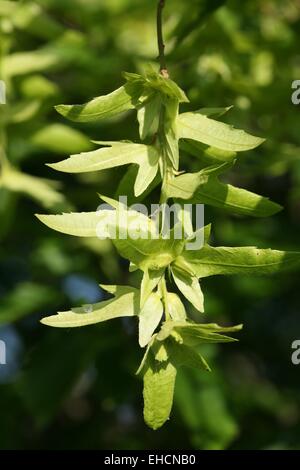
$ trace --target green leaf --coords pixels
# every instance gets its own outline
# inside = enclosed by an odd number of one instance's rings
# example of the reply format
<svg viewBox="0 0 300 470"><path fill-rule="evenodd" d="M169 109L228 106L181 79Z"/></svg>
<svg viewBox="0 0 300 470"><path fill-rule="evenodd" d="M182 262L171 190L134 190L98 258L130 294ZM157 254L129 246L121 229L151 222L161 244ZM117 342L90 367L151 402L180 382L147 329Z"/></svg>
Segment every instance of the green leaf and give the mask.
<svg viewBox="0 0 300 470"><path fill-rule="evenodd" d="M156 270L155 271L146 269L143 274L143 277L141 285L141 297L140 304L142 308L144 304L145 303L149 296L157 286L162 277L163 273L164 273L164 269Z"/></svg>
<svg viewBox="0 0 300 470"><path fill-rule="evenodd" d="M160 172L157 173L156 176L144 192L138 196L135 196L134 191L134 187L137 175L139 168L137 165L131 165L125 173L118 186L115 196L116 200L120 195L127 195L127 202L129 206L143 201L153 190L155 188L160 184L161 180Z"/></svg>
<svg viewBox="0 0 300 470"><path fill-rule="evenodd" d="M36 214L37 218L46 225L54 230L67 234L75 236L84 237L115 238L119 236L124 236L129 238L137 233L142 237L143 236L150 238L156 234L155 224L147 217L143 214L137 211L122 209L121 207L117 210L111 210L103 209L96 212L83 213L66 213L55 215L46 215ZM114 201L108 198L107 201Z"/></svg>
<svg viewBox="0 0 300 470"><path fill-rule="evenodd" d="M167 321L163 323L160 331L156 336L156 340L163 341L170 337L172 338L180 344L185 344L188 346L194 347L204 343L232 342L237 340L233 338L219 334L225 332L234 332L242 330L242 325L238 325L230 327L220 327L215 324L201 324L189 322Z"/></svg>
<svg viewBox="0 0 300 470"><path fill-rule="evenodd" d="M145 347L150 341L155 330L159 324L163 314L163 305L158 294L152 293L147 299L142 309L139 314L139 343L141 347Z"/></svg>
<svg viewBox="0 0 300 470"><path fill-rule="evenodd" d="M102 170L132 163L140 164L144 163L147 159L155 157L155 160L158 160L158 153L154 147L138 144L116 142L114 145L98 149L93 151L72 156L60 162L53 164L49 164L50 167L56 170L69 173L79 173ZM112 143L108 143L109 146Z"/></svg>
<svg viewBox="0 0 300 470"><path fill-rule="evenodd" d="M239 340L228 336L213 332L201 327L203 325L192 324L188 325L184 324L183 326L175 326L174 329L176 333L180 335L184 344L190 347L196 347L202 344L235 342Z"/></svg>
<svg viewBox="0 0 300 470"><path fill-rule="evenodd" d="M211 234L211 224L209 224L196 230L191 236L187 238L185 242L185 247L188 243L190 244L195 243L197 239L198 240L203 240L203 244L208 244ZM191 272L191 270L187 268L187 272ZM182 265L183 269L185 268Z"/></svg>
<svg viewBox="0 0 300 470"><path fill-rule="evenodd" d="M242 330L244 325L240 324L226 327L227 326L221 326L215 323L205 323L197 324L193 323L192 326L194 327L203 329L208 330L211 332L218 333L237 332Z"/></svg>
<svg viewBox="0 0 300 470"><path fill-rule="evenodd" d="M100 210L99 212L79 213L65 213L57 215L48 215L36 214L36 217L43 223L50 228L59 232L71 235L82 237L96 237L97 233L97 227L100 221Z"/></svg>
<svg viewBox="0 0 300 470"><path fill-rule="evenodd" d="M57 105L55 108L60 114L69 119L76 122L89 122L110 118L118 114L134 108L136 105L138 99L142 92L142 87L136 84L134 87L132 85L126 84L109 94L98 97L82 105Z"/></svg>
<svg viewBox="0 0 300 470"><path fill-rule="evenodd" d="M167 156L171 162L175 170L178 170L179 166L179 150L178 143L179 137L177 128L177 124L179 104L178 100L165 97L164 100L164 137L165 139L164 146Z"/></svg>
<svg viewBox="0 0 300 470"><path fill-rule="evenodd" d="M151 148L151 151L148 152L146 157L141 161L139 163L139 167L137 175L134 186L134 193L136 197L137 197L144 193L154 180L158 172L158 166L159 154Z"/></svg>
<svg viewBox="0 0 300 470"><path fill-rule="evenodd" d="M47 150L57 153L72 153L91 150L93 146L87 137L79 131L62 124L52 124L44 127L31 136L31 141L36 145Z"/></svg>
<svg viewBox="0 0 300 470"><path fill-rule="evenodd" d="M177 370L170 362L165 362L161 363L148 358L146 364L147 368L143 378L144 384L143 392L144 402L144 418L147 425L154 430L160 428L169 418L172 407L175 382Z"/></svg>
<svg viewBox="0 0 300 470"><path fill-rule="evenodd" d="M70 327L78 327L85 326L120 317L124 317L138 315L139 311L139 292L137 289L127 286L101 286L116 296L113 299L77 308L64 312L60 312L56 315L43 318L40 322L48 326L61 328Z"/></svg>
<svg viewBox="0 0 300 470"><path fill-rule="evenodd" d="M178 116L178 127L179 137L182 138L192 139L217 148L222 150L233 151L246 151L255 148L264 142L264 139L256 137L246 133L242 130L238 130L224 123L213 120L203 115L195 113L184 113Z"/></svg>
<svg viewBox="0 0 300 470"><path fill-rule="evenodd" d="M127 206L124 201L124 203L120 201L98 193L99 196L101 200L102 200L113 208L117 210L123 210L127 211L127 213L131 212L127 210ZM137 215L139 214L136 210L135 214Z"/></svg>
<svg viewBox="0 0 300 470"><path fill-rule="evenodd" d="M158 93L153 94L155 95L150 96L144 105L138 110L137 114L139 125L139 133L142 140L146 139L148 135L150 136L154 134L157 130L158 126L158 122L161 104L161 99Z"/></svg>
<svg viewBox="0 0 300 470"><path fill-rule="evenodd" d="M259 249L255 247L212 247L207 245L198 251L185 251L182 257L186 260L199 278L205 277L213 275L240 274L270 274L293 269L299 269L300 263L300 252L292 252L267 249Z"/></svg>
<svg viewBox="0 0 300 470"><path fill-rule="evenodd" d="M195 203L202 203L225 209L236 214L245 215L253 217L265 217L274 215L282 210L282 206L272 201L265 197L256 194L241 188L238 188L229 184L222 183L216 178L210 177L206 185L201 186L199 193L197 192L193 199Z"/></svg>
<svg viewBox="0 0 300 470"><path fill-rule="evenodd" d="M186 313L185 308L179 297L179 296L174 293L171 293L167 292L167 296L168 310L171 317L173 321L185 321L186 317Z"/></svg>
<svg viewBox="0 0 300 470"><path fill-rule="evenodd" d="M154 338L152 338L152 339L148 344L145 353L144 353L141 361L137 370L135 374L138 375L144 370L144 368L146 365L147 360L150 353L150 350L154 340Z"/></svg>
<svg viewBox="0 0 300 470"><path fill-rule="evenodd" d="M174 266L171 269L174 280L177 286L180 291L192 304L199 312L204 312L204 297L197 277L191 275L179 269Z"/></svg>
<svg viewBox="0 0 300 470"><path fill-rule="evenodd" d="M34 199L46 208L49 208L53 206L64 202L64 196L56 190L61 185L55 181L41 178L23 173L10 166L5 165L2 169L2 173L0 179L0 184L12 191L23 193Z"/></svg>
<svg viewBox="0 0 300 470"><path fill-rule="evenodd" d="M231 162L237 157L237 153L232 151L223 150L210 146L201 143L194 140L186 139L181 139L180 144L180 148L190 154L196 157L205 166L215 164L219 161L226 162Z"/></svg>
<svg viewBox="0 0 300 470"><path fill-rule="evenodd" d="M110 147L106 147L89 152L71 156L70 158L54 164L47 164L52 168L59 171L70 173L81 173L102 170L133 163L139 165L139 169L137 175L134 187L135 196L138 196L144 192L154 179L158 171L158 165L159 155L156 149L152 146L148 146L141 144L117 143Z"/></svg>
<svg viewBox="0 0 300 470"><path fill-rule="evenodd" d="M194 113L198 113L204 115L208 117L213 116L221 116L225 114L231 109L234 107L232 106L229 106L227 107L206 108L201 108L198 110L194 111Z"/></svg>
<svg viewBox="0 0 300 470"><path fill-rule="evenodd" d="M211 371L210 367L202 356L202 355L193 349L183 344L179 344L177 341L167 342L167 348L170 359L178 369L181 366L193 367L191 368L201 369L207 371Z"/></svg>
<svg viewBox="0 0 300 470"><path fill-rule="evenodd" d="M183 249L185 241L178 239L166 239L158 238L156 224L143 214L139 212L131 210L108 210L104 209L96 212L84 213L73 213L57 215L36 215L45 225L57 231L71 235L82 237L89 237L110 238L113 242L120 254L142 270L148 269L153 270L158 270L167 266L179 256Z"/></svg>
<svg viewBox="0 0 300 470"><path fill-rule="evenodd" d="M219 208L223 208L233 213L255 217L263 217L270 216L280 211L282 208L279 204L275 203L264 197L248 191L244 189L235 187L228 184L221 183L214 174L208 174L206 169L196 173L188 173L177 177L169 182L167 192L169 197L175 197L179 199L189 200L191 203L195 203L211 205Z"/></svg>

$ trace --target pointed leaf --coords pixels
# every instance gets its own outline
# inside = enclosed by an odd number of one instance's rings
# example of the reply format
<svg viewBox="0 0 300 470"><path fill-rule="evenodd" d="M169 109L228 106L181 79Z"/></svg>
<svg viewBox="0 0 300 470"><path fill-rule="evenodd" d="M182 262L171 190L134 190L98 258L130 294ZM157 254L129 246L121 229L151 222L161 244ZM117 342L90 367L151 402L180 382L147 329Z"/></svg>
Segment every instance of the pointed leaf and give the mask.
<svg viewBox="0 0 300 470"><path fill-rule="evenodd" d="M53 229L66 234L83 237L93 237L97 236L102 239L108 238L112 239L114 244L121 255L143 270L147 269L154 270L158 270L167 266L179 256L183 249L184 245L184 240L176 239L166 239L158 238L156 224L143 214L139 212L131 210L106 210L104 209L97 212L85 213L73 213L58 215L36 215L44 224Z"/></svg>
<svg viewBox="0 0 300 470"><path fill-rule="evenodd" d="M109 94L98 97L87 103L80 105L60 105L56 106L56 109L60 114L69 119L76 122L87 122L99 120L106 118L110 118L120 113L134 108L137 100L142 92L141 86L137 85L134 87L126 85L121 87Z"/></svg>
<svg viewBox="0 0 300 470"><path fill-rule="evenodd" d="M141 297L140 304L142 308L144 304L145 303L149 296L157 286L162 277L163 273L164 273L164 269L154 270L156 271L146 269L143 274L143 277L141 285Z"/></svg>
<svg viewBox="0 0 300 470"><path fill-rule="evenodd" d="M208 330L212 332L222 333L227 332L236 332L242 330L243 326L244 325L240 324L232 326L224 327L226 326L221 326L217 324L213 323L202 323L200 324L193 324L193 327L197 328ZM181 325L184 326L186 325Z"/></svg>
<svg viewBox="0 0 300 470"><path fill-rule="evenodd" d="M203 170L197 173L184 174L170 181L168 187L168 196L191 201L191 203L206 204L225 209L238 214L256 217L264 217L273 215L282 209L280 205L271 201L267 198L258 195L249 191L226 184L221 183L214 174L210 175L206 173L207 172Z"/></svg>
<svg viewBox="0 0 300 470"><path fill-rule="evenodd" d="M139 375L143 370L149 355L150 351L150 349L152 345L154 338L148 344L138 368L136 372L136 375Z"/></svg>
<svg viewBox="0 0 300 470"><path fill-rule="evenodd" d="M131 210L109 210L103 209L96 212L82 213L66 213L55 215L46 215L36 214L36 217L43 223L54 230L70 235L82 237L98 237L102 239L108 238L113 239L124 236L125 238L129 238L138 233L140 237L148 237L149 239L156 234L156 226L151 220L143 214L139 212Z"/></svg>
<svg viewBox="0 0 300 470"><path fill-rule="evenodd" d="M138 315L139 311L139 291L131 287L123 286L107 286L108 290L116 296L113 299L85 306L86 307L75 308L69 311L64 312L60 312L56 315L46 317L41 320L41 323L49 326L62 328L67 327L79 327L94 324L115 318Z"/></svg>
<svg viewBox="0 0 300 470"><path fill-rule="evenodd" d="M237 339L224 335L217 333L212 332L205 328L201 328L201 324L199 325L189 324L185 324L182 326L175 326L174 328L175 332L179 334L182 339L184 344L190 347L196 347L201 344L220 343L234 342L238 341Z"/></svg>
<svg viewBox="0 0 300 470"><path fill-rule="evenodd" d="M210 165L219 161L227 162L231 162L237 157L237 153L232 151L222 150L215 147L209 146L201 143L194 140L186 139L181 139L180 144L180 148L190 154L194 156L205 166Z"/></svg>
<svg viewBox="0 0 300 470"><path fill-rule="evenodd" d="M168 292L167 294L168 310L172 320L177 321L185 321L186 317L186 313L185 308L179 297L179 296L174 293L170 293Z"/></svg>
<svg viewBox="0 0 300 470"><path fill-rule="evenodd" d="M213 120L203 115L195 113L184 113L178 116L178 129L180 138L184 138L196 140L208 145L224 150L233 151L246 151L255 148L264 142L264 139L250 135L242 130L238 130L224 123Z"/></svg>
<svg viewBox="0 0 300 470"><path fill-rule="evenodd" d="M74 155L69 158L54 164L47 165L56 170L69 173L80 173L103 170L132 163L139 165L139 168L134 187L136 197L144 192L156 176L158 169L158 165L159 155L156 149L152 146L148 146L141 144L119 143L114 145L89 152Z"/></svg>
<svg viewBox="0 0 300 470"><path fill-rule="evenodd" d="M143 193L138 196L134 195L134 187L138 171L140 167L136 165L131 165L127 170L124 175L119 184L117 190L115 194L115 198L117 198L121 195L127 195L128 205L130 205L142 202L153 190L155 188L160 184L161 180L160 172L157 172L156 176L151 183Z"/></svg>
<svg viewBox="0 0 300 470"><path fill-rule="evenodd" d="M202 291L198 280L196 277L192 276L185 272L180 270L175 267L172 267L172 274L175 282L177 286L180 291L193 305L199 312L204 312L204 299Z"/></svg>
<svg viewBox="0 0 300 470"><path fill-rule="evenodd" d="M185 344L188 346L194 347L204 343L233 342L237 339L219 334L223 332L233 332L242 330L242 325L238 325L231 327L218 327L218 325L212 324L201 324L189 322L170 321L170 320L163 323L161 329L155 337L157 341L164 341L170 337L180 344Z"/></svg>
<svg viewBox="0 0 300 470"><path fill-rule="evenodd" d="M99 212L79 213L66 213L59 215L48 215L36 214L36 217L43 223L50 228L59 232L71 235L83 237L97 237L97 227L100 221L100 210Z"/></svg>
<svg viewBox="0 0 300 470"><path fill-rule="evenodd" d="M145 347L149 342L162 317L163 311L163 305L158 294L152 293L148 298L139 314L139 343L141 347Z"/></svg>
<svg viewBox="0 0 300 470"><path fill-rule="evenodd" d="M139 109L137 113L139 124L139 132L141 140L146 139L148 135L153 135L157 131L158 125L158 120L160 111L161 103L161 99L158 93L156 93L151 95L146 103Z"/></svg>
<svg viewBox="0 0 300 470"><path fill-rule="evenodd" d="M231 106L225 107L207 108L201 108L195 111L194 112L194 113L198 113L204 115L208 117L213 116L221 116L225 114L234 107L233 106L232 104Z"/></svg>
<svg viewBox="0 0 300 470"><path fill-rule="evenodd" d="M137 197L144 193L156 177L158 170L158 161L159 155L155 152L149 152L146 157L139 163L139 167L134 186L134 193L136 197Z"/></svg>
<svg viewBox="0 0 300 470"><path fill-rule="evenodd" d="M166 154L172 164L174 169L178 171L179 165L179 149L178 144L179 136L177 126L179 103L177 99L164 98L164 128L165 144Z"/></svg>
<svg viewBox="0 0 300 470"><path fill-rule="evenodd" d="M184 252L182 257L189 263L197 276L201 278L213 275L225 274L270 274L293 269L299 269L300 265L300 252L292 252L267 249L259 249L255 247L211 247L206 245L198 251L188 251Z"/></svg>
<svg viewBox="0 0 300 470"><path fill-rule="evenodd" d="M210 367L202 356L198 352L191 348L183 344L179 344L177 341L167 342L167 350L169 351L169 355L171 362L173 362L177 368L183 366L185 366L200 369L207 371L211 371Z"/></svg>

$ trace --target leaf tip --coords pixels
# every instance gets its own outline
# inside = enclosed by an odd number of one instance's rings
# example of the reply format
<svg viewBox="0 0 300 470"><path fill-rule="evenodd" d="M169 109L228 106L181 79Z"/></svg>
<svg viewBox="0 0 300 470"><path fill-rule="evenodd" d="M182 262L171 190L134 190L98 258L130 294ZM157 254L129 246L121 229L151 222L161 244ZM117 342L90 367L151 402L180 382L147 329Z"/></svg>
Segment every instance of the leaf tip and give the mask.
<svg viewBox="0 0 300 470"><path fill-rule="evenodd" d="M60 105L55 105L54 108L58 113L64 116L65 116L67 112L70 107L71 106L67 105L62 104Z"/></svg>
<svg viewBox="0 0 300 470"><path fill-rule="evenodd" d="M52 326L51 324L51 320L49 323L49 318L52 318L50 317L45 317L41 319L40 318L40 323L47 326Z"/></svg>
<svg viewBox="0 0 300 470"><path fill-rule="evenodd" d="M45 165L53 169L56 169L55 166L56 168L56 164L54 163L46 163Z"/></svg>
<svg viewBox="0 0 300 470"><path fill-rule="evenodd" d="M237 331L241 331L242 330L244 325L242 324L238 324L238 326L237 324L235 328L236 330Z"/></svg>
<svg viewBox="0 0 300 470"><path fill-rule="evenodd" d="M37 214L37 213L33 215L39 220L44 223L44 218L48 216L44 214Z"/></svg>

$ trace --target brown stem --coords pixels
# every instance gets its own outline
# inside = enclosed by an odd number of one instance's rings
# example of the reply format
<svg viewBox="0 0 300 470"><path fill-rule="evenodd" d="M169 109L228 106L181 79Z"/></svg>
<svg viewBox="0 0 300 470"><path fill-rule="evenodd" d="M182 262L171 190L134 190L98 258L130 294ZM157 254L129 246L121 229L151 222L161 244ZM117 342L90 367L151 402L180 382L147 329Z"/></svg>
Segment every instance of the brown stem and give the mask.
<svg viewBox="0 0 300 470"><path fill-rule="evenodd" d="M166 64L165 54L164 53L165 49L164 38L163 40L162 22L163 10L165 6L165 0L159 0L157 10L157 37L159 54L160 70L161 75L165 77L166 78L170 77L169 76Z"/></svg>

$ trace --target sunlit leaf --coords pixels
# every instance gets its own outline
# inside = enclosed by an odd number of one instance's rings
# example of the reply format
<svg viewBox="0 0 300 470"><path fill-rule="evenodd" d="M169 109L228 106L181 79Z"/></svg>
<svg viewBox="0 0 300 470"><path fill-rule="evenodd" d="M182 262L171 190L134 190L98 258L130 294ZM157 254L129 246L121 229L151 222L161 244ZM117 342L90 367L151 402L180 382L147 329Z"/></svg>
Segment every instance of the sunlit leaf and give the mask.
<svg viewBox="0 0 300 470"><path fill-rule="evenodd" d="M168 292L167 294L168 310L171 317L173 321L184 321L186 318L186 313L185 308L179 297L179 296L174 293L170 293Z"/></svg>
<svg viewBox="0 0 300 470"><path fill-rule="evenodd" d="M79 327L94 324L116 318L138 315L139 311L139 291L131 287L123 286L107 286L107 290L115 296L113 299L94 304L90 304L83 307L75 308L69 311L63 312L59 312L58 314L43 318L41 322L46 325L59 328L72 327Z"/></svg>
<svg viewBox="0 0 300 470"><path fill-rule="evenodd" d="M141 285L141 307L143 306L149 296L157 286L162 277L163 273L164 273L164 269L156 270L155 271L146 269L143 274L143 277Z"/></svg>
<svg viewBox="0 0 300 470"><path fill-rule="evenodd" d="M73 121L80 122L87 122L110 118L118 114L134 108L138 99L142 92L142 87L136 84L134 88L128 84L121 87L109 94L97 97L87 103L80 105L60 105L56 106L56 110L65 117Z"/></svg>
<svg viewBox="0 0 300 470"><path fill-rule="evenodd" d="M139 131L140 137L143 141L149 134L150 136L156 132L158 127L159 115L161 104L161 97L157 93L152 96L151 95L145 104L139 109L137 113L139 124Z"/></svg>
<svg viewBox="0 0 300 470"><path fill-rule="evenodd" d="M236 129L222 122L216 121L198 113L189 112L179 115L178 120L178 130L180 138L192 139L203 143L210 146L229 151L246 151L255 148L264 142L264 139L247 134L245 131Z"/></svg>
<svg viewBox="0 0 300 470"><path fill-rule="evenodd" d="M195 308L201 312L204 312L204 297L197 277L189 275L189 274L179 269L174 266L172 269L172 274L175 282L179 290L192 304Z"/></svg>
<svg viewBox="0 0 300 470"><path fill-rule="evenodd" d="M255 247L212 247L207 245L198 251L188 251L184 252L183 257L192 267L198 277L205 277L220 274L269 274L276 273L287 270L296 269L300 267L300 252L292 252L267 249L259 249Z"/></svg>
<svg viewBox="0 0 300 470"><path fill-rule="evenodd" d="M208 174L205 169L197 173L184 174L170 181L168 185L168 196L186 200L192 203L207 204L215 207L222 208L234 213L256 217L263 217L270 216L280 211L283 208L278 204L271 201L267 198L256 194L241 188L238 188L228 184L221 183L215 175Z"/></svg>
<svg viewBox="0 0 300 470"><path fill-rule="evenodd" d="M159 295L153 292L147 299L144 304L144 305L139 314L139 343L141 347L145 347L149 342L162 317L163 311L163 305Z"/></svg>
<svg viewBox="0 0 300 470"><path fill-rule="evenodd" d="M56 170L69 173L80 173L103 170L132 163L139 166L134 187L135 195L138 196L144 192L156 176L158 169L158 163L159 155L156 149L152 146L148 146L141 144L119 143L110 147L106 147L86 153L82 153L78 155L74 155L67 159L55 164L48 165Z"/></svg>

